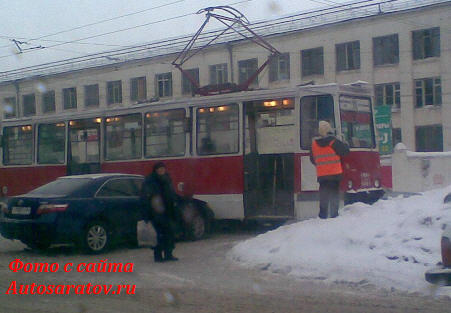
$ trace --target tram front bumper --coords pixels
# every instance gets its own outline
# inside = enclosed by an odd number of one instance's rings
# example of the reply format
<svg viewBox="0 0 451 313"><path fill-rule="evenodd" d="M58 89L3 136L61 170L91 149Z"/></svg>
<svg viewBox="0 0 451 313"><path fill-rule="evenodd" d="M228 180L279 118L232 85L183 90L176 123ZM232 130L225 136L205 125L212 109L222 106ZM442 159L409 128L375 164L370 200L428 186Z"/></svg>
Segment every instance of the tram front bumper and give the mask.
<svg viewBox="0 0 451 313"><path fill-rule="evenodd" d="M374 203L381 198L384 194L384 190L382 189L368 189L370 190L356 191L351 191L345 192L344 201L344 205L351 204L357 202L362 202L368 204L372 204Z"/></svg>

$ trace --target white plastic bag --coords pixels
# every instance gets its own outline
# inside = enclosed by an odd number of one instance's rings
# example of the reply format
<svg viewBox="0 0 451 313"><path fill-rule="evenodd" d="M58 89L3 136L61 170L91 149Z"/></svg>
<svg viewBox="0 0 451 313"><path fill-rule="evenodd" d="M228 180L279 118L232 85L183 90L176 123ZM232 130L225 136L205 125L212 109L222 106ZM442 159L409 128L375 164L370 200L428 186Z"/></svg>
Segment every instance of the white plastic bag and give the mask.
<svg viewBox="0 0 451 313"><path fill-rule="evenodd" d="M140 246L145 245L149 245L153 246L156 245L156 234L154 229L151 223L150 222L146 223L146 222L142 220L137 222L137 230L138 242Z"/></svg>

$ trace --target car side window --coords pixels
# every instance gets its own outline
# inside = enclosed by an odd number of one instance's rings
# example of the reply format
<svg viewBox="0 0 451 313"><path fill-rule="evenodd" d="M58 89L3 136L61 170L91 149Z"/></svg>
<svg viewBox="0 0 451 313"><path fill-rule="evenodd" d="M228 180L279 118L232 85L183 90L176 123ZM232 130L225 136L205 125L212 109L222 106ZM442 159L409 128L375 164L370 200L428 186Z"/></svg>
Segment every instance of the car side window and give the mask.
<svg viewBox="0 0 451 313"><path fill-rule="evenodd" d="M140 195L140 191L139 186L136 179L123 179L112 179L106 182L100 189L97 193L95 197L135 197Z"/></svg>
<svg viewBox="0 0 451 313"><path fill-rule="evenodd" d="M138 195L141 195L141 190L144 180L145 179L138 178L136 179L132 179L133 184L136 191L137 196Z"/></svg>

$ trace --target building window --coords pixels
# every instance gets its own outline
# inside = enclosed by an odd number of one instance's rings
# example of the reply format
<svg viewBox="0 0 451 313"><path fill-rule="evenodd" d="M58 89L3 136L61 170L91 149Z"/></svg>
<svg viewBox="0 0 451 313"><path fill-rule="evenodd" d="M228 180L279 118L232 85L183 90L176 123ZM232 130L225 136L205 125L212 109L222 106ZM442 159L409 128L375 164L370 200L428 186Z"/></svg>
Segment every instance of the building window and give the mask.
<svg viewBox="0 0 451 313"><path fill-rule="evenodd" d="M412 33L412 41L413 59L416 60L428 58L433 57L440 57L440 27L426 29L414 31Z"/></svg>
<svg viewBox="0 0 451 313"><path fill-rule="evenodd" d="M4 118L7 119L17 117L16 102L16 98L14 97L6 97L8 98L4 98L3 105Z"/></svg>
<svg viewBox="0 0 451 313"><path fill-rule="evenodd" d="M416 106L417 108L422 107L426 105L441 105L442 101L441 92L441 78L424 78L415 80L415 84Z"/></svg>
<svg viewBox="0 0 451 313"><path fill-rule="evenodd" d="M376 105L389 105L395 108L399 109L400 107L400 84L401 83L397 82L395 83L379 84L375 85L375 91Z"/></svg>
<svg viewBox="0 0 451 313"><path fill-rule="evenodd" d="M99 88L98 84L94 84L92 85L88 85L84 86L85 96L85 106L88 107L95 107L99 106Z"/></svg>
<svg viewBox="0 0 451 313"><path fill-rule="evenodd" d="M443 140L442 125L432 125L430 126L426 126L416 127L416 151L421 152L439 152L443 151Z"/></svg>
<svg viewBox="0 0 451 313"><path fill-rule="evenodd" d="M157 74L156 77L156 92L159 98L160 97L171 97L172 95L172 73L163 73L161 74Z"/></svg>
<svg viewBox="0 0 451 313"><path fill-rule="evenodd" d="M395 64L399 63L399 51L398 34L389 35L380 37L373 38L373 60L375 66L387 64Z"/></svg>
<svg viewBox="0 0 451 313"><path fill-rule="evenodd" d="M23 115L26 116L36 115L36 110L35 95L33 94L23 95Z"/></svg>
<svg viewBox="0 0 451 313"><path fill-rule="evenodd" d="M113 81L107 82L107 103L110 104L115 104L122 103L122 84L121 80L117 80L119 81Z"/></svg>
<svg viewBox="0 0 451 313"><path fill-rule="evenodd" d="M239 80L239 84L242 84L246 82L257 72L258 66L258 62L257 58L252 58L254 59L250 59L238 61ZM258 85L258 76L256 76L254 80L249 84L251 85Z"/></svg>
<svg viewBox="0 0 451 313"><path fill-rule="evenodd" d="M301 51L302 74L302 76L317 75L324 75L324 68L323 47L319 47L317 48L309 49Z"/></svg>
<svg viewBox="0 0 451 313"><path fill-rule="evenodd" d="M55 92L53 91L46 91L42 96L42 112L44 113L55 112Z"/></svg>
<svg viewBox="0 0 451 313"><path fill-rule="evenodd" d="M402 142L402 139L401 128L392 128L392 141L393 149L396 145L397 144Z"/></svg>
<svg viewBox="0 0 451 313"><path fill-rule="evenodd" d="M139 77L135 78L132 78L130 82L131 87L130 88L130 97L131 101L139 101L146 100L147 96L146 77Z"/></svg>
<svg viewBox="0 0 451 313"><path fill-rule="evenodd" d="M194 86L192 82L184 75L182 75L182 94L190 94L194 95L195 90L196 86ZM190 69L184 71L199 85L199 70L200 69L196 68L194 69Z"/></svg>
<svg viewBox="0 0 451 313"><path fill-rule="evenodd" d="M289 53L283 53L283 54L276 56L273 57L270 63L269 68L269 80L270 82L283 80L289 80L290 78L290 58Z"/></svg>
<svg viewBox="0 0 451 313"><path fill-rule="evenodd" d="M220 85L228 82L228 76L227 65L228 64L225 63L221 64L211 65L209 66L210 80L210 84L213 85Z"/></svg>
<svg viewBox="0 0 451 313"><path fill-rule="evenodd" d="M63 89L63 107L65 110L68 109L72 109L77 108L77 99L76 88L74 87L70 88L67 88Z"/></svg>
<svg viewBox="0 0 451 313"><path fill-rule="evenodd" d="M336 71L354 70L360 68L360 41L355 41L353 42L349 42L336 45Z"/></svg>

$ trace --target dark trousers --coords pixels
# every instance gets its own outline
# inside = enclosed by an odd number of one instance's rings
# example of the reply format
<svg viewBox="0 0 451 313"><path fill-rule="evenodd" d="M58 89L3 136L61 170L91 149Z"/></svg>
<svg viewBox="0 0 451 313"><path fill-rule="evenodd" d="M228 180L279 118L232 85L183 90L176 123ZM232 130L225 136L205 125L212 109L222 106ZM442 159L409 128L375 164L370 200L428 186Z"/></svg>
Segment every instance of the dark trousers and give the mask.
<svg viewBox="0 0 451 313"><path fill-rule="evenodd" d="M320 185L319 190L320 204L320 208L319 217L323 219L327 218L329 209L330 207L330 217L334 218L338 216L339 202L339 186L340 182L337 180L325 180L319 182Z"/></svg>
<svg viewBox="0 0 451 313"><path fill-rule="evenodd" d="M175 237L173 228L168 218L164 217L159 217L151 221L152 223L157 235L157 244L154 249L157 254L161 254L161 252L164 252L166 256L172 255L172 251L174 250L175 246Z"/></svg>

